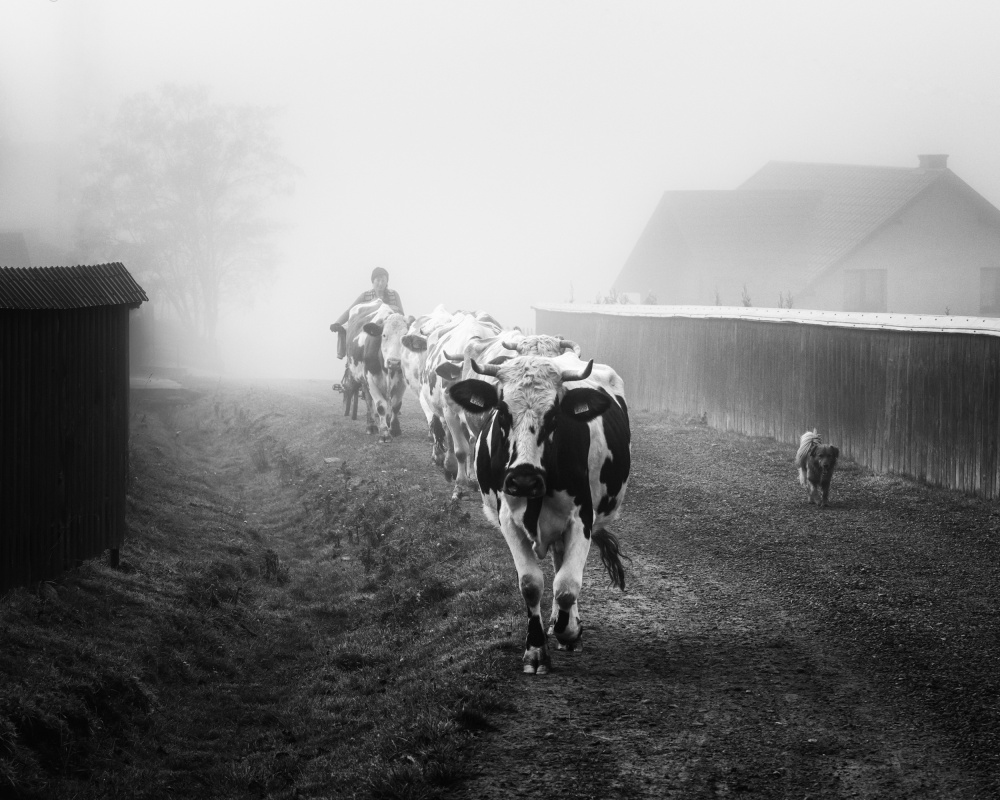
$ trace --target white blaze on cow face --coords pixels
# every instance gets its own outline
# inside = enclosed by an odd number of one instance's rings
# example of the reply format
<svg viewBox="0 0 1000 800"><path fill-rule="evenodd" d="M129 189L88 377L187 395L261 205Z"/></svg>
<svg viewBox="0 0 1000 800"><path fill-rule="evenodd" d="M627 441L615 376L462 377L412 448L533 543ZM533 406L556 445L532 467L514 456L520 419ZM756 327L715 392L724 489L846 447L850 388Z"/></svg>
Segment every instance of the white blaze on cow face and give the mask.
<svg viewBox="0 0 1000 800"><path fill-rule="evenodd" d="M500 396L507 408L510 422L508 460L503 489L507 495L525 497L539 497L545 494L545 474L542 464L545 441L547 416L553 412L563 390L560 370L551 362L545 359L519 357L502 364L497 375L500 386Z"/></svg>

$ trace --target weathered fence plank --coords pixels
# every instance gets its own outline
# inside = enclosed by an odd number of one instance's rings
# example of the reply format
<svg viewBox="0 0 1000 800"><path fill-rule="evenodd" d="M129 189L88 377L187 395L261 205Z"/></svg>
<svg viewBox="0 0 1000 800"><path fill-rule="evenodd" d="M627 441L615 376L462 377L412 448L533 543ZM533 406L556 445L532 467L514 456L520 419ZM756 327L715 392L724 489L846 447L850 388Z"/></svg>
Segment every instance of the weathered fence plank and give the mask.
<svg viewBox="0 0 1000 800"><path fill-rule="evenodd" d="M880 472L893 473L991 498L1000 497L1000 327L992 320L967 320L960 326L945 319L937 330L923 318L909 331L902 316L884 315L869 324L847 325L784 319L740 318L737 312L685 316L660 309L654 314L559 306L536 308L536 330L541 333L555 333L578 341L585 355L614 366L625 381L632 408L656 411L665 410L706 419L714 427L795 444L803 431L817 427L825 441L837 444L845 455Z"/></svg>

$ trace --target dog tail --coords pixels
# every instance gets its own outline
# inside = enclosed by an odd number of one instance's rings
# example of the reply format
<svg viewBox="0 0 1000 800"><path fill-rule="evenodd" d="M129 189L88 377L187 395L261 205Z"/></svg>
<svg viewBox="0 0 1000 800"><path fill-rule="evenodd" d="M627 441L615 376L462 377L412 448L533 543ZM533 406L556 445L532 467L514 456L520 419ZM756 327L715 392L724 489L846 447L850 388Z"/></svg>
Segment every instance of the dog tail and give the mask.
<svg viewBox="0 0 1000 800"><path fill-rule="evenodd" d="M806 431L800 438L800 443L796 457L796 462L801 462L809 453L812 448L820 444L822 440L816 428L811 431Z"/></svg>

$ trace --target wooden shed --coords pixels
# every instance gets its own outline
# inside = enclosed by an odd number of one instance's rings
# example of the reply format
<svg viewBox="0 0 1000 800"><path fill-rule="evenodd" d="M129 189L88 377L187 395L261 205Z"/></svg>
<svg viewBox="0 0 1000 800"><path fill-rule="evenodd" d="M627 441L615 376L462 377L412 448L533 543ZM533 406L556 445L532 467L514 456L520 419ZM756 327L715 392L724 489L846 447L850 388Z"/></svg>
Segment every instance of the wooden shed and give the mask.
<svg viewBox="0 0 1000 800"><path fill-rule="evenodd" d="M87 266L28 268L0 267L0 531L0 592L50 578L109 549L115 562L125 533L125 501L128 473L129 395L129 311L149 299L121 262Z"/></svg>

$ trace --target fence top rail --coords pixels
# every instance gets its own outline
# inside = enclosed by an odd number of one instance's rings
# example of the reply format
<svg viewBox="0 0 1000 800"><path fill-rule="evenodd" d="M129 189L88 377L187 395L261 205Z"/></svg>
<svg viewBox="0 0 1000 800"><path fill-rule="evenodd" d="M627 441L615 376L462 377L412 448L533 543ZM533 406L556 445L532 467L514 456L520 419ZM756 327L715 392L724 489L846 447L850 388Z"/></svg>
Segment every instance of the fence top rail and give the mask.
<svg viewBox="0 0 1000 800"><path fill-rule="evenodd" d="M977 334L991 336L1000 336L1000 318L947 315L925 315L882 313L844 312L802 309L752 308L737 306L702 306L619 304L593 304L564 303L560 304L537 304L532 306L533 310L565 313L596 314L611 316L661 318L731 319L869 329Z"/></svg>

